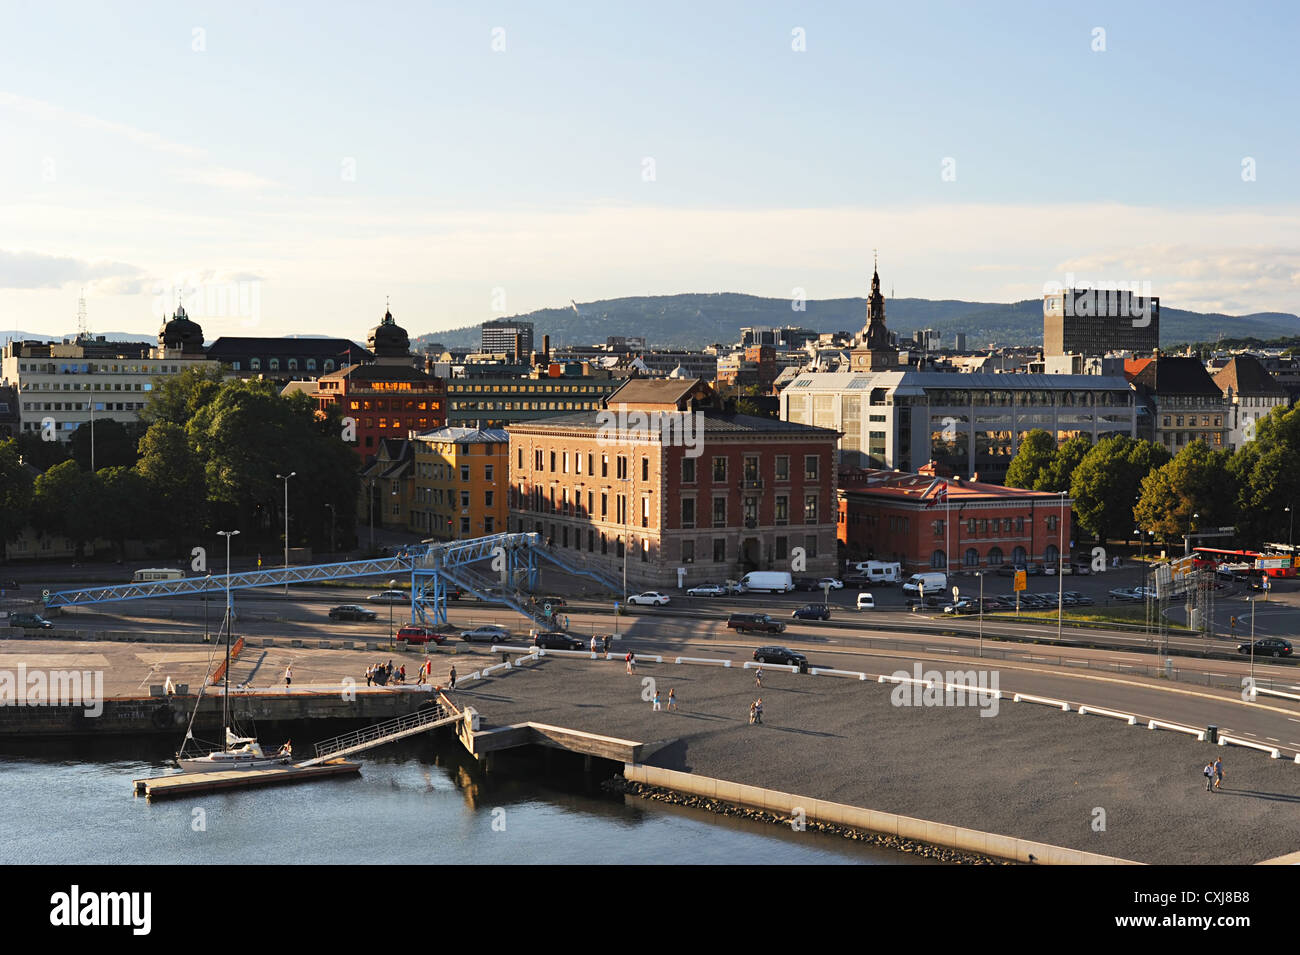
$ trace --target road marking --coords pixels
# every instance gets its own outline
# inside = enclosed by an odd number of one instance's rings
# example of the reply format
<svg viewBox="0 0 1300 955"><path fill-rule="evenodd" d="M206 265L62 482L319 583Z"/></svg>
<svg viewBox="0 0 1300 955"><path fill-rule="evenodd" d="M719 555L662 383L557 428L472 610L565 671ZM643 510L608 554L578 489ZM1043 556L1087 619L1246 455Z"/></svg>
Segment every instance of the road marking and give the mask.
<svg viewBox="0 0 1300 955"><path fill-rule="evenodd" d="M1291 717L1287 717L1289 721L1296 722L1300 723L1300 719L1295 718Z"/></svg>
<svg viewBox="0 0 1300 955"><path fill-rule="evenodd" d="M1275 742L1279 742L1278 738L1266 737L1264 739Z"/></svg>

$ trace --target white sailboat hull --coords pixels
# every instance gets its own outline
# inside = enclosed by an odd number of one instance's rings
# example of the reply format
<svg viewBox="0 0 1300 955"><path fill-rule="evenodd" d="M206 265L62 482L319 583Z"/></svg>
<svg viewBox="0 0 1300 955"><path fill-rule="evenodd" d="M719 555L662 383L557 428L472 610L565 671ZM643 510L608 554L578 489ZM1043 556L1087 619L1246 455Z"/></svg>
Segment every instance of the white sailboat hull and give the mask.
<svg viewBox="0 0 1300 955"><path fill-rule="evenodd" d="M215 752L203 757L187 758L177 758L177 763L185 772L202 772L268 768L292 764L292 757L288 755L258 755L242 753L231 753Z"/></svg>

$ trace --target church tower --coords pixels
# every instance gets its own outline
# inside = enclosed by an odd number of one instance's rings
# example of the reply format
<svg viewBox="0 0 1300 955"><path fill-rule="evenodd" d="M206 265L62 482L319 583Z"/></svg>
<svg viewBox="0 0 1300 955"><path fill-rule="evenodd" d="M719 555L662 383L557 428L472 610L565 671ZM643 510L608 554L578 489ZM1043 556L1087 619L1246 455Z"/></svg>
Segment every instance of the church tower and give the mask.
<svg viewBox="0 0 1300 955"><path fill-rule="evenodd" d="M886 328L884 296L881 290L877 264L873 262L873 274L870 294L868 298L867 321L859 338L859 344L851 351L851 370L855 372L865 372L899 370L899 352L892 344L890 334Z"/></svg>

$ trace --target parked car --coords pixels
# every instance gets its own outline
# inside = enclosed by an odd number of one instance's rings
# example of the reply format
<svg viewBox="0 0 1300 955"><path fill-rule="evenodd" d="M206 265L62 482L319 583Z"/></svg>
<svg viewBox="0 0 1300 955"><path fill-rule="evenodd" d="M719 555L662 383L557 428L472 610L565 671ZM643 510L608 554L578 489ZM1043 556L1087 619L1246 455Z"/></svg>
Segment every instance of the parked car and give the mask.
<svg viewBox="0 0 1300 955"><path fill-rule="evenodd" d="M662 606L667 605L671 599L668 595L658 592L645 592L643 593L634 595L627 597L627 603L631 605L639 605Z"/></svg>
<svg viewBox="0 0 1300 955"><path fill-rule="evenodd" d="M1129 600L1133 601L1145 599L1139 588L1115 588L1108 592L1110 597L1121 600Z"/></svg>
<svg viewBox="0 0 1300 955"><path fill-rule="evenodd" d="M820 589L820 587L817 579L805 577L800 577L793 580L795 591L814 592Z"/></svg>
<svg viewBox="0 0 1300 955"><path fill-rule="evenodd" d="M839 579L831 577L826 577L818 579L818 588L821 589L829 585L830 589L835 590L843 589L844 583Z"/></svg>
<svg viewBox="0 0 1300 955"><path fill-rule="evenodd" d="M860 611L863 610L871 610L875 609L875 604L873 594L865 592L861 592L857 594L856 603L856 609Z"/></svg>
<svg viewBox="0 0 1300 955"><path fill-rule="evenodd" d="M365 621L371 621L377 619L377 612L357 605L341 605L331 609L328 614L330 619L336 621L344 620Z"/></svg>
<svg viewBox="0 0 1300 955"><path fill-rule="evenodd" d="M922 606L926 608L939 608L944 605L945 599L941 596L925 596L923 599L919 598L908 598L905 605L910 609L916 606Z"/></svg>
<svg viewBox="0 0 1300 955"><path fill-rule="evenodd" d="M399 590L385 590L383 592L369 596L367 599L372 602L387 603L405 603L410 601L410 597L406 592Z"/></svg>
<svg viewBox="0 0 1300 955"><path fill-rule="evenodd" d="M405 640L411 644L422 644L430 642L440 645L445 641L445 635L438 631L431 628L414 625L407 625L402 627L397 631L396 638L400 640Z"/></svg>
<svg viewBox="0 0 1300 955"><path fill-rule="evenodd" d="M704 584L699 586L691 588L686 591L687 596L698 597L703 597L722 596L727 594L727 590L724 586L717 584Z"/></svg>
<svg viewBox="0 0 1300 955"><path fill-rule="evenodd" d="M756 662L797 666L800 672L806 672L808 668L808 660L803 653L779 646L758 647L754 652L753 658Z"/></svg>
<svg viewBox="0 0 1300 955"><path fill-rule="evenodd" d="M509 637L510 632L507 628L497 625L484 625L460 633L461 639L466 642L483 641L494 643L501 642Z"/></svg>
<svg viewBox="0 0 1300 955"><path fill-rule="evenodd" d="M555 631L542 631L537 633L534 639L534 645L540 648L552 650L574 650L581 651L587 649L583 641L561 632Z"/></svg>
<svg viewBox="0 0 1300 955"><path fill-rule="evenodd" d="M786 624L773 618L767 614L745 613L730 614L726 627L741 633L753 631L775 633L785 632Z"/></svg>
<svg viewBox="0 0 1300 955"><path fill-rule="evenodd" d="M1080 592L1070 591L1066 591L1065 596L1072 598L1076 605L1094 605L1094 599Z"/></svg>
<svg viewBox="0 0 1300 955"><path fill-rule="evenodd" d="M801 619L830 620L830 608L823 604L808 604L792 612L792 618Z"/></svg>
<svg viewBox="0 0 1300 955"><path fill-rule="evenodd" d="M978 598L962 598L954 603L946 604L943 609L944 613L952 615L975 614L980 613L980 606Z"/></svg>
<svg viewBox="0 0 1300 955"><path fill-rule="evenodd" d="M1292 646L1290 642L1281 638L1264 638L1254 641L1254 655L1278 657L1292 655ZM1238 652L1248 656L1251 652L1251 644L1247 643L1238 646Z"/></svg>
<svg viewBox="0 0 1300 955"><path fill-rule="evenodd" d="M18 627L26 629L53 629L55 624L36 613L20 612L9 614L8 622L10 627Z"/></svg>

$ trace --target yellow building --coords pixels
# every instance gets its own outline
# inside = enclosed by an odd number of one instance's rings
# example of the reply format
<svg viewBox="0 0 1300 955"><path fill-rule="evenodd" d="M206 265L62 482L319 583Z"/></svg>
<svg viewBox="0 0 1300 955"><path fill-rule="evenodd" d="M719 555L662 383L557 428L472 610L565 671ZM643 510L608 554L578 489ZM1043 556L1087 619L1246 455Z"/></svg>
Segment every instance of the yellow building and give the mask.
<svg viewBox="0 0 1300 955"><path fill-rule="evenodd" d="M507 527L509 475L508 467L509 437L504 430L448 427L413 435L415 472L413 500L409 512L409 531L444 540L459 540L506 532Z"/></svg>

